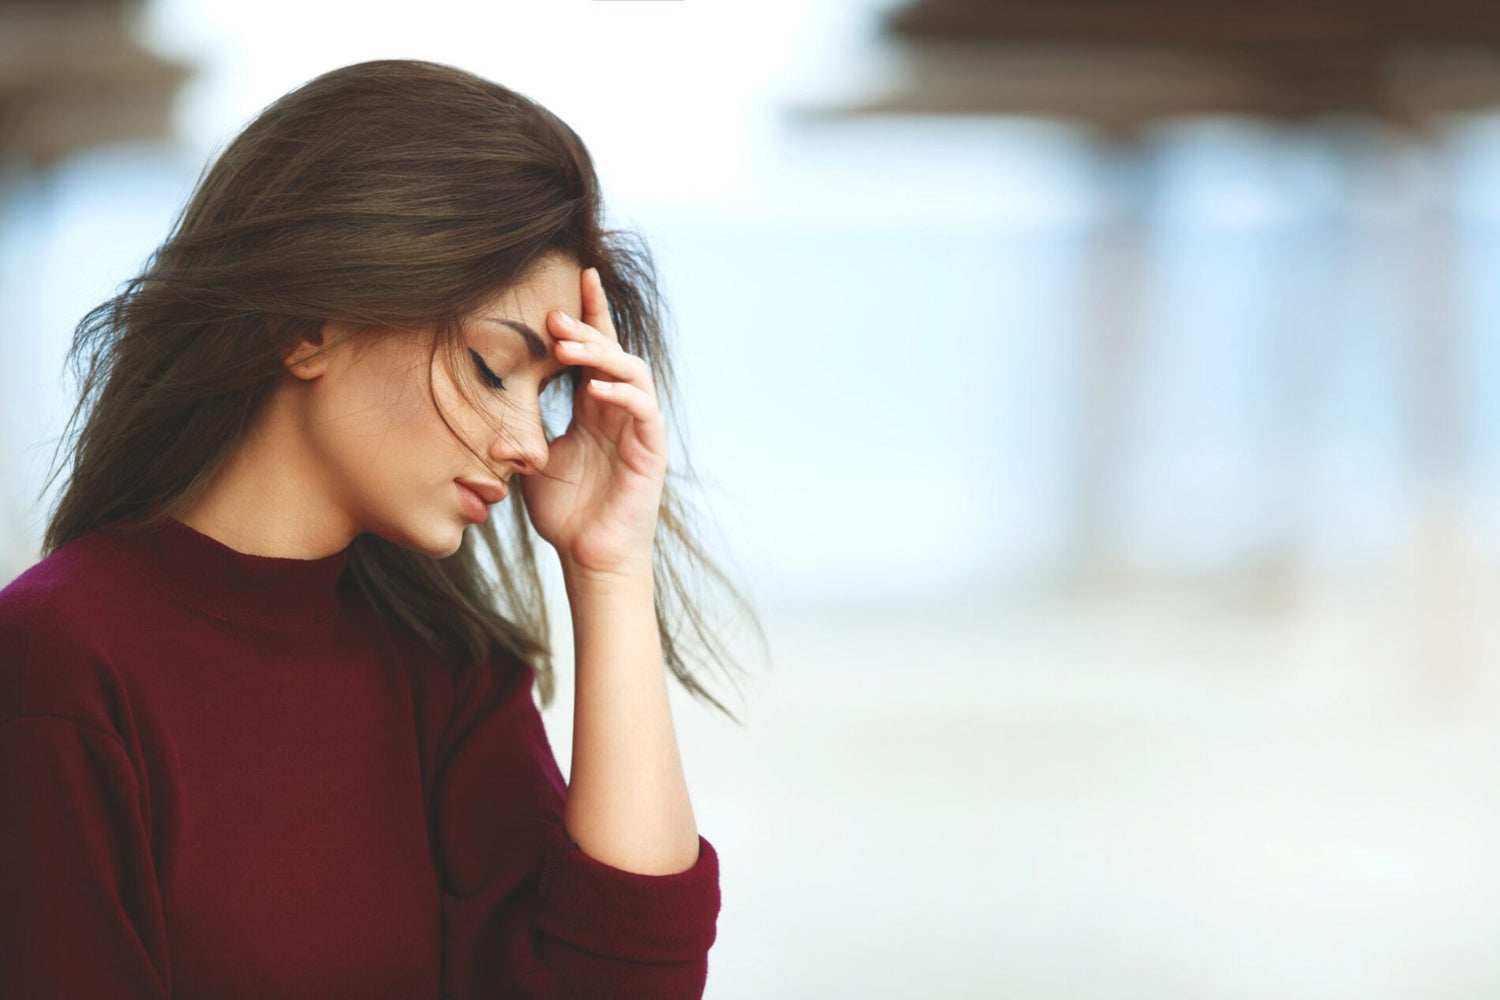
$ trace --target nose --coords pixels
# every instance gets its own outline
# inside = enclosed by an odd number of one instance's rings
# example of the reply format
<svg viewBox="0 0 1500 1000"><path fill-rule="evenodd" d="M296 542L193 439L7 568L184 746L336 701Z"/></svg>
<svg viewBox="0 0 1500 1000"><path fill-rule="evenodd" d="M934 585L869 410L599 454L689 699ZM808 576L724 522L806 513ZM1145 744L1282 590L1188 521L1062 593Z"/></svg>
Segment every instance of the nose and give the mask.
<svg viewBox="0 0 1500 1000"><path fill-rule="evenodd" d="M528 475L541 472L547 464L549 453L549 446L544 434L539 411L528 414L513 411L508 413L497 433L493 436L489 448L489 457L500 466L510 469L512 474Z"/></svg>

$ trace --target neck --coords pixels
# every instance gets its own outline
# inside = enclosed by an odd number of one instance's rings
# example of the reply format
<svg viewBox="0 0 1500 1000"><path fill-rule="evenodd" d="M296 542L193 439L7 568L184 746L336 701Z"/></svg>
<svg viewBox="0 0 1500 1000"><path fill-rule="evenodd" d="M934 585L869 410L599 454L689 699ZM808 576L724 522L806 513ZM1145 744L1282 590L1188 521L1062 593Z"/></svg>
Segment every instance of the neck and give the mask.
<svg viewBox="0 0 1500 1000"><path fill-rule="evenodd" d="M180 517L181 522L243 554L296 559L319 559L346 549L359 532L348 512L337 503L333 492L318 473L318 465L291 426L285 407L275 396L268 402L263 419L247 435L195 505Z"/></svg>

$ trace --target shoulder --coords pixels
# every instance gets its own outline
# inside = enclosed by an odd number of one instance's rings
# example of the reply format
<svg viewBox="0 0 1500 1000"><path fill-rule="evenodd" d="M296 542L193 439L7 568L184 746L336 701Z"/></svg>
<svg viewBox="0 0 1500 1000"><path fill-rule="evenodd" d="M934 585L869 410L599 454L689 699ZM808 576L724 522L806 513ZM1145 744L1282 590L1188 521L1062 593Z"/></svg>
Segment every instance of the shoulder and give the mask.
<svg viewBox="0 0 1500 1000"><path fill-rule="evenodd" d="M116 539L100 533L91 533L64 544L25 570L0 589L0 650L7 659L13 658L15 650L73 635L81 617L87 617L88 606L97 603L101 594L96 585L117 547Z"/></svg>
<svg viewBox="0 0 1500 1000"><path fill-rule="evenodd" d="M508 648L496 643L479 661L465 665L454 673L455 697L460 704L471 703L516 702L523 698L530 699L535 685L536 675L533 666Z"/></svg>
<svg viewBox="0 0 1500 1000"><path fill-rule="evenodd" d="M102 626L108 621L113 589L105 584L117 543L110 535L92 532L59 547L0 588L0 722L31 715L61 715L91 725L100 725L100 686L114 687L103 657Z"/></svg>

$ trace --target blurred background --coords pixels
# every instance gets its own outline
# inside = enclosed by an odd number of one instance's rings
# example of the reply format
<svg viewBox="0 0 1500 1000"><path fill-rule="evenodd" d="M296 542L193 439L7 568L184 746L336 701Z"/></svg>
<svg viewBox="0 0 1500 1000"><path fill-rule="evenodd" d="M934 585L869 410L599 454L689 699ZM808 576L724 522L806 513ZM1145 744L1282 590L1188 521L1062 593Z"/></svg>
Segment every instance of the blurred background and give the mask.
<svg viewBox="0 0 1500 1000"><path fill-rule="evenodd" d="M1493 616L1500 571L1500 7L1453 1L884 0L365 4L264 0L253 9L199 1L1 3L0 7L0 581L36 562L50 500L41 483L78 388L62 362L75 323L146 263L207 162L268 102L326 69L371 58L424 58L458 65L528 94L561 115L591 144L616 224L640 229L655 253L676 331L684 433L719 531L716 543L763 614L772 658L752 663L735 726L673 688L674 708L700 830L721 852L723 901L708 998L1479 998L1500 994L1500 633ZM570 750L571 689L566 668L546 723L565 771Z"/></svg>

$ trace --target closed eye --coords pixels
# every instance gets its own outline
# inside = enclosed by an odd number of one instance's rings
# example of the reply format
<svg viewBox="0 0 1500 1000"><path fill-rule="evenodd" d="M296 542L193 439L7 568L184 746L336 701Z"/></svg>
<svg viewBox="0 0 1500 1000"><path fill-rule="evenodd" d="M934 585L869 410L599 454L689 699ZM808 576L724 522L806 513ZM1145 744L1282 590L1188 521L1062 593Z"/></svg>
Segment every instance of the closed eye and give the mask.
<svg viewBox="0 0 1500 1000"><path fill-rule="evenodd" d="M504 390L505 386L503 380L492 372L478 352L470 348L469 351L482 378L491 387ZM579 370L579 365L563 367L542 381L540 388L544 392L551 384L569 372Z"/></svg>
<svg viewBox="0 0 1500 1000"><path fill-rule="evenodd" d="M483 380L493 388L504 389L504 382L490 370L479 353L471 348L470 353Z"/></svg>

